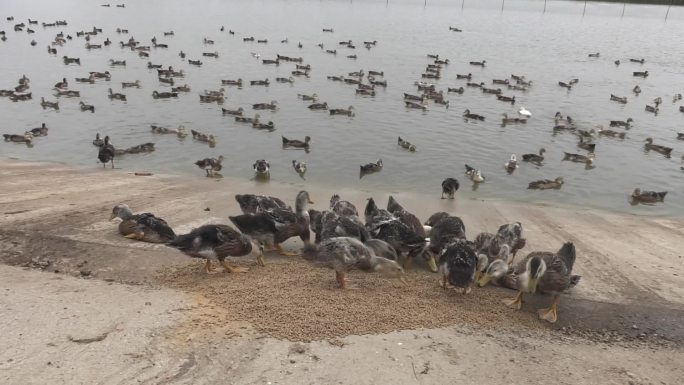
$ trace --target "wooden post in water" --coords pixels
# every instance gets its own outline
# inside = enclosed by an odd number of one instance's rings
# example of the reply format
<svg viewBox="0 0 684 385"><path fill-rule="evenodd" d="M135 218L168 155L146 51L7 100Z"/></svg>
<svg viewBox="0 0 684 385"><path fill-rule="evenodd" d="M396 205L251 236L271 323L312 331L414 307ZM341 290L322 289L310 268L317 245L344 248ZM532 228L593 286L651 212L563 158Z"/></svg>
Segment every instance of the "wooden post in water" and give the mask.
<svg viewBox="0 0 684 385"><path fill-rule="evenodd" d="M504 8L505 0L502 0L502 5L501 10L503 13Z"/></svg>
<svg viewBox="0 0 684 385"><path fill-rule="evenodd" d="M465 0L462 0L462 11L464 8L464 4Z"/></svg>
<svg viewBox="0 0 684 385"><path fill-rule="evenodd" d="M623 3L623 8L621 16L622 19L624 16L626 6L626 2Z"/></svg>
<svg viewBox="0 0 684 385"><path fill-rule="evenodd" d="M547 0L544 0L544 6L543 13L547 12L546 11L547 5Z"/></svg>
<svg viewBox="0 0 684 385"><path fill-rule="evenodd" d="M425 8L427 4L427 0L425 0L424 2L424 6Z"/></svg>
<svg viewBox="0 0 684 385"><path fill-rule="evenodd" d="M585 0L583 12L583 18L584 16L586 11L587 1L588 0Z"/></svg>

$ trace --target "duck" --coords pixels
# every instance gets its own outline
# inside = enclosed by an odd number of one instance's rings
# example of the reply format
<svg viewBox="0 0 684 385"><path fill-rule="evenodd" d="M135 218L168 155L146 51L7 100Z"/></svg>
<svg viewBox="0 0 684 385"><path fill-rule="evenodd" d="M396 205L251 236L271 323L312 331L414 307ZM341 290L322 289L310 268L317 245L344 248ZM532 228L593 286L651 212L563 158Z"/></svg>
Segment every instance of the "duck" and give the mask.
<svg viewBox="0 0 684 385"><path fill-rule="evenodd" d="M589 151L590 153L594 153L596 145L595 143L589 143L584 141L584 137L580 135L579 140L579 141L577 145L579 148Z"/></svg>
<svg viewBox="0 0 684 385"><path fill-rule="evenodd" d="M104 140L102 139L101 138L99 133L96 133L96 138L94 139L92 143L97 147L102 147L104 144Z"/></svg>
<svg viewBox="0 0 684 385"><path fill-rule="evenodd" d="M257 177L268 178L270 177L270 165L266 160L260 159L262 160L257 160L253 165L253 169Z"/></svg>
<svg viewBox="0 0 684 385"><path fill-rule="evenodd" d="M470 166L466 164L465 165L466 170L466 174L473 182L478 183L480 183L485 181L485 177L482 175L481 171Z"/></svg>
<svg viewBox="0 0 684 385"><path fill-rule="evenodd" d="M77 82L84 83L91 83L91 84L95 82L95 78L92 74L88 76L90 77L84 78L75 78L76 83Z"/></svg>
<svg viewBox="0 0 684 385"><path fill-rule="evenodd" d="M513 118L509 118L508 114L503 112L502 117L503 115L502 121L502 125L511 124L523 124L527 123L527 119L525 118L519 118L517 117Z"/></svg>
<svg viewBox="0 0 684 385"><path fill-rule="evenodd" d="M311 226L316 236L316 243L320 243L321 241L335 237L351 237L359 240L362 242L366 242L371 239L369 232L357 216L341 215L333 211L316 212L316 210L309 210L309 214L311 219ZM392 259L397 261L396 250Z"/></svg>
<svg viewBox="0 0 684 385"><path fill-rule="evenodd" d="M572 87L572 84L567 83L562 81L559 81L558 84L560 87L567 88L569 91Z"/></svg>
<svg viewBox="0 0 684 385"><path fill-rule="evenodd" d="M632 90L633 93L637 95L641 93L642 91L639 85L635 85L635 86Z"/></svg>
<svg viewBox="0 0 684 385"><path fill-rule="evenodd" d="M308 106L309 109L314 110L326 110L328 109L328 105L327 102L323 102L325 103L314 103Z"/></svg>
<svg viewBox="0 0 684 385"><path fill-rule="evenodd" d="M512 154L510 158L504 165L505 168L509 174L519 167L518 164L517 158L515 154Z"/></svg>
<svg viewBox="0 0 684 385"><path fill-rule="evenodd" d="M511 104L515 104L515 96L510 97L498 94L496 96L498 101L510 102ZM500 89L499 90L500 92Z"/></svg>
<svg viewBox="0 0 684 385"><path fill-rule="evenodd" d="M360 166L360 171L362 175L378 172L382 170L383 166L382 159L378 159L376 162L372 163L368 163Z"/></svg>
<svg viewBox="0 0 684 385"><path fill-rule="evenodd" d="M659 109L657 106L655 107L648 105L645 106L645 111L650 112L658 115Z"/></svg>
<svg viewBox="0 0 684 385"><path fill-rule="evenodd" d="M403 279L404 269L395 261L381 257L376 256L374 252L360 241L354 238L346 237L336 237L327 239L316 245L311 245L305 246L302 257L313 265L324 266L335 270L336 281L340 289L346 289L346 273L353 269L359 269L369 271L377 272L384 276L400 278Z"/></svg>
<svg viewBox="0 0 684 385"><path fill-rule="evenodd" d="M155 125L151 125L151 129L152 133L159 134L176 134L179 138L183 138L187 136L187 133L184 126L181 125L177 128L168 128L160 126Z"/></svg>
<svg viewBox="0 0 684 385"><path fill-rule="evenodd" d="M277 105L277 101L274 100L269 103L260 103L254 104L253 103L252 108L256 110L276 110L277 108L276 103Z"/></svg>
<svg viewBox="0 0 684 385"><path fill-rule="evenodd" d="M612 130L600 128L597 132L599 136L618 137L616 138L624 139L627 133L623 132L619 132Z"/></svg>
<svg viewBox="0 0 684 385"><path fill-rule="evenodd" d="M309 149L308 148L310 147L310 143L311 139L309 136L305 136L304 141L298 140L292 140L285 138L287 137L282 136L282 146L286 148L288 147Z"/></svg>
<svg viewBox="0 0 684 385"><path fill-rule="evenodd" d="M80 97L80 91L72 90L60 90L58 89L55 94L56 96L75 97Z"/></svg>
<svg viewBox="0 0 684 385"><path fill-rule="evenodd" d="M59 103L57 102L53 102L47 101L42 97L41 96L41 101L40 103L43 108L43 109L50 108L57 110L59 110Z"/></svg>
<svg viewBox="0 0 684 385"><path fill-rule="evenodd" d="M190 86L187 84L183 84L185 85L174 87L172 87L172 93L186 92L190 92L191 90Z"/></svg>
<svg viewBox="0 0 684 385"><path fill-rule="evenodd" d="M267 123L263 123L256 121L252 123L252 127L258 129L268 130L272 131L275 130L274 124L271 120Z"/></svg>
<svg viewBox="0 0 684 385"><path fill-rule="evenodd" d="M271 196L248 194L236 194L235 199L239 205L243 214L255 214L259 212L263 212L278 209L284 209L291 210L291 208L283 201L279 198Z"/></svg>
<svg viewBox="0 0 684 385"><path fill-rule="evenodd" d="M109 94L108 96L110 100L117 100L126 101L126 95L119 93L113 93L113 91L110 87L108 90Z"/></svg>
<svg viewBox="0 0 684 385"><path fill-rule="evenodd" d="M659 192L653 191L643 191L637 187L633 192L631 196L632 200L639 203L652 203L663 202L665 197L668 192L666 191Z"/></svg>
<svg viewBox="0 0 684 385"><path fill-rule="evenodd" d="M290 83L290 84L294 83L294 78L292 77L285 78L283 77L277 77L276 80L277 82L282 83Z"/></svg>
<svg viewBox="0 0 684 385"><path fill-rule="evenodd" d="M101 163L103 163L103 167L106 167L107 162L111 162L111 168L114 169L114 158L116 154L116 151L114 147L110 142L109 136L105 136L103 143L98 153L98 158ZM97 133L96 140L99 135Z"/></svg>
<svg viewBox="0 0 684 385"><path fill-rule="evenodd" d="M485 117L484 116L473 113L471 113L469 109L466 109L463 114L464 118L468 119L484 121L485 119Z"/></svg>
<svg viewBox="0 0 684 385"><path fill-rule="evenodd" d="M269 86L270 83L267 77L265 80L254 80L250 81L250 85L254 85Z"/></svg>
<svg viewBox="0 0 684 385"><path fill-rule="evenodd" d="M423 111L427 110L426 102L417 103L410 101L405 101L405 104L406 108L418 109L425 110Z"/></svg>
<svg viewBox="0 0 684 385"><path fill-rule="evenodd" d="M159 92L155 90L154 92L153 90L152 97L155 99L163 99L174 98L178 97L178 93L176 92ZM205 97L205 95L200 95L200 99L202 102L202 97ZM212 97L211 101L215 101L217 99Z"/></svg>
<svg viewBox="0 0 684 385"><path fill-rule="evenodd" d="M212 103L223 104L225 100L224 96L219 95L215 95L199 94L200 102L203 103ZM157 96L158 97L162 98L177 97L178 93L162 93Z"/></svg>
<svg viewBox="0 0 684 385"><path fill-rule="evenodd" d="M466 74L468 75L464 74L457 74L456 77L458 79L464 79L471 80L472 78L472 74L470 73Z"/></svg>
<svg viewBox="0 0 684 385"><path fill-rule="evenodd" d="M564 183L563 177L558 177L552 181L547 179L530 182L527 189L538 189L542 190L551 189L559 189Z"/></svg>
<svg viewBox="0 0 684 385"><path fill-rule="evenodd" d="M649 137L645 141L646 143L644 147L648 151L652 150L667 156L668 157L670 157L672 150L672 148L660 145L653 144L653 139Z"/></svg>
<svg viewBox="0 0 684 385"><path fill-rule="evenodd" d="M188 64L198 66L202 66L203 63L199 60L196 60L188 59Z"/></svg>
<svg viewBox="0 0 684 385"><path fill-rule="evenodd" d="M33 137L47 136L48 134L48 128L45 123L42 123L41 127L34 128L28 131L26 131L26 133L30 133Z"/></svg>
<svg viewBox="0 0 684 385"><path fill-rule="evenodd" d="M224 85L235 86L242 87L242 79L240 78L236 79L238 80L226 79L221 80L221 84Z"/></svg>
<svg viewBox="0 0 684 385"><path fill-rule="evenodd" d="M220 171L222 168L222 163L224 159L224 155L221 155L217 158L206 158L196 161L195 164L201 169L205 169L207 177L211 177L215 176L216 172Z"/></svg>
<svg viewBox="0 0 684 385"><path fill-rule="evenodd" d="M458 180L455 178L445 178L442 182L441 187L442 185L442 192L441 199L445 199L444 195L447 195L448 199L454 199L455 192L459 189L460 185Z"/></svg>
<svg viewBox="0 0 684 385"><path fill-rule="evenodd" d="M684 133L677 133L677 139L680 140L684 140Z"/></svg>
<svg viewBox="0 0 684 385"><path fill-rule="evenodd" d="M585 155L564 152L564 156L563 160L566 161L565 160L574 162L579 163L583 163L589 165L590 165L594 162L595 158L594 154L592 153L589 154L585 156Z"/></svg>
<svg viewBox="0 0 684 385"><path fill-rule="evenodd" d="M379 209L375 203L374 198L369 198L364 213L365 217L366 227L372 237L383 240L392 246L396 250L398 255L406 255L402 262L404 269L417 256L424 252L426 241L425 237L420 235L415 232L413 227L408 225L403 221L393 215L388 211Z"/></svg>
<svg viewBox="0 0 684 385"><path fill-rule="evenodd" d="M478 278L478 272L482 271L486 265L487 261L487 257L483 255L477 256L465 240L461 239L457 239L443 246L439 253L439 265L440 285L446 290L450 285L464 294L468 294L471 290L473 284Z"/></svg>
<svg viewBox="0 0 684 385"><path fill-rule="evenodd" d="M166 243L172 241L176 236L173 230L166 221L150 213L145 213L134 215L132 211L128 205L121 203L113 207L110 219L120 218L122 220L119 224L118 229L121 235L129 239L152 243Z"/></svg>
<svg viewBox="0 0 684 385"><path fill-rule="evenodd" d="M643 64L645 63L645 59L643 58L640 59L630 58L629 61L632 62Z"/></svg>
<svg viewBox="0 0 684 385"><path fill-rule="evenodd" d="M477 61L470 61L469 64L474 66L478 66L485 67L486 65L486 60L483 60L479 62Z"/></svg>
<svg viewBox="0 0 684 385"><path fill-rule="evenodd" d="M358 217L359 216L357 208L350 201L342 200L339 194L333 194L330 199L329 206L331 210L339 215L344 216L354 216Z"/></svg>
<svg viewBox="0 0 684 385"><path fill-rule="evenodd" d="M645 78L648 77L649 73L648 71L635 71L634 73L633 71L633 76L636 77L641 77Z"/></svg>
<svg viewBox="0 0 684 385"><path fill-rule="evenodd" d="M235 120L236 122L247 123L252 123L259 120L260 119L260 115L259 114L255 114L255 115L253 118L240 116L235 116Z"/></svg>
<svg viewBox="0 0 684 385"><path fill-rule="evenodd" d="M110 62L110 66L126 66L126 61L124 60L118 60L110 59L109 62Z"/></svg>
<svg viewBox="0 0 684 385"><path fill-rule="evenodd" d="M226 109L227 108L222 108L222 114L225 115L242 116L244 109L241 107L237 108L239 109L234 110Z"/></svg>
<svg viewBox="0 0 684 385"><path fill-rule="evenodd" d="M619 121L611 120L610 122L610 126L613 127L622 127L629 128L630 126L633 121L632 117L628 118L624 121Z"/></svg>
<svg viewBox="0 0 684 385"><path fill-rule="evenodd" d="M4 139L6 142L23 143L24 143L29 146L32 144L33 139L33 135L29 132L28 132L23 135L9 134L3 134Z"/></svg>
<svg viewBox="0 0 684 385"><path fill-rule="evenodd" d="M299 254L285 251L280 244L292 237L299 236L305 245L310 243L310 228L309 230L310 218L307 210L307 204L313 204L307 191L303 190L297 194L295 201L295 211L285 208L276 207L267 211L228 217L232 223L243 233L274 247L282 255L287 255L294 256Z"/></svg>
<svg viewBox="0 0 684 385"><path fill-rule="evenodd" d="M593 58L597 58L601 55L600 54L599 52L595 53L592 53L588 54L588 57Z"/></svg>
<svg viewBox="0 0 684 385"><path fill-rule="evenodd" d="M298 98L299 98L305 101L314 101L314 102L318 100L318 95L315 93L314 93L310 95L304 94L297 94Z"/></svg>
<svg viewBox="0 0 684 385"><path fill-rule="evenodd" d="M448 87L447 90L448 93L454 93L463 94L465 90L463 87L455 88Z"/></svg>
<svg viewBox="0 0 684 385"><path fill-rule="evenodd" d="M397 201L391 194L388 199L387 210L390 214L407 226L416 234L424 239L427 239L427 233L424 227L418 217L407 210L401 205ZM437 266L433 254L429 253L422 253L422 254L429 268L433 272L437 272Z"/></svg>
<svg viewBox="0 0 684 385"><path fill-rule="evenodd" d="M544 161L544 157L543 155L546 151L546 149L541 147L538 154L523 154L522 159L523 157L523 161L530 162L538 164L540 164Z"/></svg>
<svg viewBox="0 0 684 385"><path fill-rule="evenodd" d="M55 84L54 87L54 88L59 89L64 89L68 88L68 83L66 79L64 77L62 81Z"/></svg>
<svg viewBox="0 0 684 385"><path fill-rule="evenodd" d="M217 224L207 224L194 229L188 234L179 235L167 244L167 246L178 249L183 253L191 257L205 259L204 271L211 274L213 270L210 260L216 258L222 266L225 272L230 273L244 273L248 271L248 268L240 267L235 267L226 262L226 257L238 257L256 255L256 260L259 265L264 266L263 255L263 247L248 236L241 234L237 231L229 226Z"/></svg>
<svg viewBox="0 0 684 385"><path fill-rule="evenodd" d="M329 109L330 115L345 115L350 117L354 116L354 113L351 111L355 108L352 106L350 106L346 109Z"/></svg>
<svg viewBox="0 0 684 385"><path fill-rule="evenodd" d="M415 152L416 150L416 146L409 142L405 140L403 140L399 135L397 143L398 145L399 146L410 151L411 152Z"/></svg>
<svg viewBox="0 0 684 385"><path fill-rule="evenodd" d="M518 112L519 114L528 118L530 118L532 115L530 111L529 111L524 107L520 107L519 111Z"/></svg>
<svg viewBox="0 0 684 385"><path fill-rule="evenodd" d="M292 163L292 165L294 169L298 174L303 175L307 170L307 166L306 162L302 161L293 160Z"/></svg>
<svg viewBox="0 0 684 385"><path fill-rule="evenodd" d="M552 323L557 322L557 307L559 302L560 294L576 286L582 278L578 275L573 275L572 272L576 258L576 250L573 242L565 242L558 252L533 252L529 254L515 266L513 271L501 278L502 285L518 291L518 295L512 300L504 301L506 305L519 310L522 305L524 293L532 294L537 293L553 295L553 300L549 308L537 310L539 318Z"/></svg>
<svg viewBox="0 0 684 385"><path fill-rule="evenodd" d="M683 97L681 93L680 93L673 95L673 103L675 103L680 100L682 100Z"/></svg>
<svg viewBox="0 0 684 385"><path fill-rule="evenodd" d="M122 88L130 88L134 87L136 88L140 88L140 82L141 81L137 80L133 82L122 82Z"/></svg>
<svg viewBox="0 0 684 385"><path fill-rule="evenodd" d="M194 139L198 141L208 143L210 147L214 147L216 143L216 140L213 134L207 134L196 131L191 129L191 133Z"/></svg>

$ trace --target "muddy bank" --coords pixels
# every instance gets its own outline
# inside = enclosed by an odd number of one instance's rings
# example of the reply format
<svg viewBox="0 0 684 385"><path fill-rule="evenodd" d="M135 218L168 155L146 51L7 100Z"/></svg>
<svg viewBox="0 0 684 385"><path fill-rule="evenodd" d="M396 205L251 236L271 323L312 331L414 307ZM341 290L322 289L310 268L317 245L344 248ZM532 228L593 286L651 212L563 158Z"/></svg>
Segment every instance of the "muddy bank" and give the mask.
<svg viewBox="0 0 684 385"><path fill-rule="evenodd" d="M507 324L533 331L559 329L607 340L647 340L680 343L684 340L684 330L677 321L683 317L684 294L682 257L684 222L679 220L628 216L597 211L469 200L440 200L438 192L432 197L391 192L403 205L423 219L436 211L449 211L464 219L469 239L481 231L491 231L503 223L522 221L528 243L522 254L535 250L556 250L563 241L573 241L579 250L575 272L583 276L581 284L562 298L557 325L544 324L535 319L535 309L547 306L549 298L531 297L521 312L511 312L499 302L513 293L496 287L477 290L466 297L440 291L435 276L418 266L409 273L410 287L360 272L351 275L355 289L342 294L334 288L332 272L313 268L296 259L267 256L267 267L259 268L252 261L237 259L233 262L252 268L248 274L204 276L198 262L164 246L139 243L120 238L115 223L108 221L111 206L124 201L136 211L150 211L164 218L180 233L204 223L228 223L227 217L240 211L232 196L236 193L264 193L292 201L298 190L308 188L318 210L326 207L330 195L337 193L361 207L370 195L383 205L389 192L331 191L318 187L220 179L156 176L140 176L116 170L79 169L53 164L4 161L0 170L0 259L5 263L109 281L170 287L204 298L218 308L229 309L228 321L252 325L259 334L295 340L312 340L358 334L382 333L397 330L463 325L493 330ZM302 246L296 240L285 245L292 250Z"/></svg>

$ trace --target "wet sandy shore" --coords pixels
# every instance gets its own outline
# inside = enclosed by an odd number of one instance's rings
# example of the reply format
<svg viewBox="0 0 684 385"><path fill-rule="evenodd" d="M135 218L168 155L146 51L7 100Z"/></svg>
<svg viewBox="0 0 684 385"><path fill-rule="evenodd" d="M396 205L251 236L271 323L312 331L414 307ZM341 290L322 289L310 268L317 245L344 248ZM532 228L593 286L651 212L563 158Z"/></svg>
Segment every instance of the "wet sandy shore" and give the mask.
<svg viewBox="0 0 684 385"><path fill-rule="evenodd" d="M360 273L351 276L356 289L344 294L334 289L330 271L314 269L294 259L268 256L266 268L255 267L254 261L235 261L252 269L242 276L200 275L200 263L164 246L131 242L120 237L108 215L114 203L125 202L136 211L150 211L166 219L179 233L208 222L227 223L227 216L239 212L233 193L264 193L292 201L296 192L305 187L319 209L325 208L332 191L319 187L221 179L138 176L118 170L86 169L10 160L0 163L0 261L17 267L0 267L3 330L9 330L8 347L0 356L2 382L11 379L26 383L60 382L111 383L220 383L229 372L237 383L442 383L452 381L503 383L545 380L548 373L559 373L558 383L673 383L684 374L669 356L682 357L684 287L682 259L684 221L616 214L597 211L469 200L440 201L438 185L433 196L420 196L391 192L406 207L423 219L436 211L449 211L464 219L469 237L511 221L522 221L528 243L521 253L558 248L565 241L573 241L579 249L575 272L583 276L580 285L561 299L558 324L552 326L537 321L533 310L546 305L548 298L532 298L519 313L500 306L500 299L513 294L500 288L479 289L466 298L437 290L436 277L418 267L408 275L415 287L401 295L387 296L402 289L393 282ZM334 191L361 207L370 195L384 205L389 192ZM92 370L89 360L113 351L105 372ZM343 326L320 327L333 319ZM294 250L302 245L293 241L285 246ZM532 369L547 364L543 373ZM370 319L366 326L354 321ZM22 266L45 272L21 270ZM44 322L49 314L55 322Z"/></svg>

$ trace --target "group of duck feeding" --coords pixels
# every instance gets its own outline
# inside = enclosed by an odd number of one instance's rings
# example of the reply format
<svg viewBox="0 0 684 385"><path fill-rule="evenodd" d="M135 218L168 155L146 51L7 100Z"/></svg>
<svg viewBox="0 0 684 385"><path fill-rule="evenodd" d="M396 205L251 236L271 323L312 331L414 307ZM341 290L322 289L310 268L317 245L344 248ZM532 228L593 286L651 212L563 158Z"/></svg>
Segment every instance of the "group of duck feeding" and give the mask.
<svg viewBox="0 0 684 385"><path fill-rule="evenodd" d="M185 234L176 234L166 221L150 213L134 214L126 204L119 204L114 207L110 219L121 218L118 228L121 235L132 240L165 244L191 257L205 259L204 270L213 274L212 260L217 259L226 273L245 273L249 268L233 266L225 259L229 257L255 256L259 268L267 268L263 253L268 250L278 251L281 255L300 256L315 266L333 268L339 289L347 288L347 271L358 269L401 280L408 285L407 270L426 266L439 276L439 286L468 294L474 285L484 286L490 283L518 291L516 298L504 301L510 308L521 309L524 294L548 294L554 296L550 307L538 310L539 318L556 323L559 295L574 287L581 277L572 273L577 253L572 242L567 242L556 251L532 251L522 258L516 254L527 245L521 222L503 224L493 233L484 232L471 239L467 239L465 225L460 218L445 212L434 213L424 224L390 195L386 209L379 208L373 198L369 198L361 217L355 205L336 194L330 199L329 207L322 211L307 208L313 203L307 191L301 191L296 195L294 209L277 197L247 194L235 195L243 214L228 217L235 227L221 224L205 224ZM300 253L287 252L281 244L292 237L298 237L305 243ZM311 243L311 232L316 235Z"/></svg>

